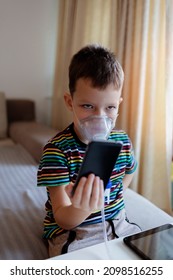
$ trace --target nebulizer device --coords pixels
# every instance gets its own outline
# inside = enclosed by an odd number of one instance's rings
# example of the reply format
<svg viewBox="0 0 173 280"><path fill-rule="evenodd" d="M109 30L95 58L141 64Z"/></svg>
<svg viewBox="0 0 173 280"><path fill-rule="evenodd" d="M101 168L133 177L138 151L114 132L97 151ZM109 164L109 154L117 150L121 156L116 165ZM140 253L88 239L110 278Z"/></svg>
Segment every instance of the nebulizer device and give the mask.
<svg viewBox="0 0 173 280"><path fill-rule="evenodd" d="M83 138L89 140L87 141L100 140L107 140L108 137L110 133L114 126L114 123L112 119L106 116L104 116L92 115L88 117L81 120L78 120L78 129L80 133Z"/></svg>
<svg viewBox="0 0 173 280"><path fill-rule="evenodd" d="M107 116L101 116L93 115L88 117L81 120L78 120L78 129L82 137L90 142L90 141L99 140L104 140L106 141L111 131L115 125L115 121ZM107 242L108 242L106 228L106 221L105 217L104 208L105 199L106 199L108 204L109 204L110 194L111 183L110 180L108 184L106 187L104 194L103 200L103 204L101 210L102 221L103 229L103 235L107 253L109 259L111 258Z"/></svg>

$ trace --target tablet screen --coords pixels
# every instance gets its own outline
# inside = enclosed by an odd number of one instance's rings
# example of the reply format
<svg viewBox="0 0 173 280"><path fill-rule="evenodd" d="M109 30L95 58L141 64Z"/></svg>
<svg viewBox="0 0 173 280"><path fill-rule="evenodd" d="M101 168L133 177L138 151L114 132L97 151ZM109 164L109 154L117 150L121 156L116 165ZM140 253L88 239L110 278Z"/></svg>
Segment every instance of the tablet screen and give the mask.
<svg viewBox="0 0 173 280"><path fill-rule="evenodd" d="M144 259L159 260L173 260L173 225L169 224L168 224L155 228L130 236L124 238L124 241L126 245L127 245L137 253L140 257Z"/></svg>

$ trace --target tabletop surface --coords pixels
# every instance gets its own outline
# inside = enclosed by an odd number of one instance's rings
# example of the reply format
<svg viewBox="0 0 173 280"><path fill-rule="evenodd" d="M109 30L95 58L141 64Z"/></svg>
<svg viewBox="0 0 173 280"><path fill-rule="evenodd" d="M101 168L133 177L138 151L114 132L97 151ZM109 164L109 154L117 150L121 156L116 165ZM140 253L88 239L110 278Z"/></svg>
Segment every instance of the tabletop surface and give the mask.
<svg viewBox="0 0 173 280"><path fill-rule="evenodd" d="M51 259L57 260L61 259L62 260L104 260L108 259L117 260L140 260L140 257L137 255L129 248L124 243L123 238L119 238L106 242L105 244L105 242L78 250L52 258Z"/></svg>

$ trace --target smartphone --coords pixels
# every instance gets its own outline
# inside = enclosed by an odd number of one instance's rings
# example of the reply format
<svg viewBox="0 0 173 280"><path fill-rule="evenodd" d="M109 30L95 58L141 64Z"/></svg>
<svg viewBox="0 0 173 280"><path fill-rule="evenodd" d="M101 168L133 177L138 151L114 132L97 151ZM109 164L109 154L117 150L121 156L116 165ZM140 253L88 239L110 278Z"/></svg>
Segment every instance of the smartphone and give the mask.
<svg viewBox="0 0 173 280"><path fill-rule="evenodd" d="M88 144L84 158L77 177L75 184L74 183L73 193L73 195L81 177L86 177L90 174L92 173L99 177L103 180L105 189L108 182L115 164L116 162L122 147L122 143L120 142L104 141L92 141Z"/></svg>

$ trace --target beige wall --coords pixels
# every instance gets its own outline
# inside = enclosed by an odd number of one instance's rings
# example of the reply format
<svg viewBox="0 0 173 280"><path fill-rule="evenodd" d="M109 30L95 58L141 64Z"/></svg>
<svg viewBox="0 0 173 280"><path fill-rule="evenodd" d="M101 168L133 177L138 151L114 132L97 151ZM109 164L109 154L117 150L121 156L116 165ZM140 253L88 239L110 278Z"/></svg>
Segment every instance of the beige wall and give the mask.
<svg viewBox="0 0 173 280"><path fill-rule="evenodd" d="M53 81L57 32L57 22L58 0L0 0L0 91L4 91L7 97L18 97L34 99L36 103L37 115L37 120L44 123L48 123L49 121L50 109L49 98L52 94L53 88Z"/></svg>

